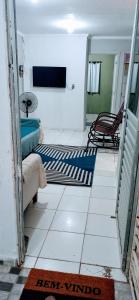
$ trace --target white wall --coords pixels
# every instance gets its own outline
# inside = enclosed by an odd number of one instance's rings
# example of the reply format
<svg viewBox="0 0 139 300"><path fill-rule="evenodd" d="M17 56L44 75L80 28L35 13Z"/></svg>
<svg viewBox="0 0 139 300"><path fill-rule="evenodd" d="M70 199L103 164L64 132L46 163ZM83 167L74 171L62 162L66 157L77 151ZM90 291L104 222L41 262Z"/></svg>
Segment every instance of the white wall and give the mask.
<svg viewBox="0 0 139 300"><path fill-rule="evenodd" d="M18 256L17 243L17 235L16 214L16 210L14 188L14 175L13 160L12 145L11 122L10 100L9 97L8 74L7 46L5 16L5 6L4 8L5 1L3 0L0 3L0 35L1 39L0 56L0 83L1 81L0 94L1 103L0 116L1 123L0 130L0 184L0 260L16 260Z"/></svg>
<svg viewBox="0 0 139 300"><path fill-rule="evenodd" d="M122 37L124 38L109 38L99 37L95 37L91 39L91 53L108 53L113 54L113 53L117 54L121 52L130 52L131 45L131 41L130 37L129 39Z"/></svg>
<svg viewBox="0 0 139 300"><path fill-rule="evenodd" d="M38 110L32 115L41 118L43 126L50 128L84 130L84 119L85 85L86 54L87 50L87 35L51 35L25 35L25 76L24 83L25 91L32 91L38 96ZM32 66L62 66L67 67L67 88L63 89L51 88L33 88L32 83ZM75 88L71 91L71 85L74 84Z"/></svg>

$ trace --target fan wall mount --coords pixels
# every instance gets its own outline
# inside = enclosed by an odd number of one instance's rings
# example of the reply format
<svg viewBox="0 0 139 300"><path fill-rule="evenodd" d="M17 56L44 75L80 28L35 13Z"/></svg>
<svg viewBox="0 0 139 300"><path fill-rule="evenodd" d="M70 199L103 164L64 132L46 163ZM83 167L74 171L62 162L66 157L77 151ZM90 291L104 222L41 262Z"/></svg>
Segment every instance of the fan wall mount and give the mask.
<svg viewBox="0 0 139 300"><path fill-rule="evenodd" d="M36 109L38 105L38 101L36 95L31 92L25 92L21 94L19 98L20 110L25 113L26 113L26 117L28 118L28 114L34 112Z"/></svg>

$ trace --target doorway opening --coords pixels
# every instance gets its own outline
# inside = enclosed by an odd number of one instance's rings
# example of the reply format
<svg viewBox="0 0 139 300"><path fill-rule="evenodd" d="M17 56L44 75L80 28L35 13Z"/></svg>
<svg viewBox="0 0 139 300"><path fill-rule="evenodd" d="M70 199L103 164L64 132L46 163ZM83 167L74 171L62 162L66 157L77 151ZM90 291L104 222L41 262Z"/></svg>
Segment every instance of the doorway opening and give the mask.
<svg viewBox="0 0 139 300"><path fill-rule="evenodd" d="M117 153L113 153L101 151L97 153L96 170L92 188L82 188L52 185L48 185L43 191L39 190L37 203L30 203L24 213L25 230L22 234L27 236L29 240L27 247L26 257L24 266L34 267L39 268L50 267L50 269L57 268L60 270L70 270L70 272L79 272L83 274L92 272L101 274L108 273L106 266L109 268L109 272L113 278L122 278L123 281L126 280L121 270L119 244L117 233L117 227L114 209L116 202L117 183L115 174L117 166ZM68 145L85 145L88 131L82 132L75 132L74 130L66 132L64 130L52 129L44 131L43 143L53 143L57 144L61 142ZM21 62L19 66L25 64L25 71L24 76L29 75L28 83L31 81L31 71L26 57L25 62ZM25 57L31 49L31 42L28 35L25 45ZM24 88L26 89L30 87L26 82ZM104 249L104 244L106 248L106 253L101 253ZM72 244L72 251L69 252L70 246ZM21 47L18 47L18 54L21 50ZM107 255L108 251L114 255ZM110 111L110 101L108 105ZM91 242L91 252L89 248ZM35 112L39 115L39 111ZM99 253L97 249L101 249Z"/></svg>

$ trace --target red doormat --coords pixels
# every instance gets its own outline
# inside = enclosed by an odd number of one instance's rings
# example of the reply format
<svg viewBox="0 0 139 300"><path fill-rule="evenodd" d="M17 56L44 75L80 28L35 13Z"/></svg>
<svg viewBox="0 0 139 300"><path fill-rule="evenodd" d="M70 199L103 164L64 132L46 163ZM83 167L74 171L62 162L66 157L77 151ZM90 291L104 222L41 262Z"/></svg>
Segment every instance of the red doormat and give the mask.
<svg viewBox="0 0 139 300"><path fill-rule="evenodd" d="M20 300L63 300L67 299L76 300L90 299L95 300L114 300L114 282L112 279L108 279L96 277L86 276L82 275L70 274L59 272L40 270L36 269L32 269L29 275L28 279L21 296Z"/></svg>

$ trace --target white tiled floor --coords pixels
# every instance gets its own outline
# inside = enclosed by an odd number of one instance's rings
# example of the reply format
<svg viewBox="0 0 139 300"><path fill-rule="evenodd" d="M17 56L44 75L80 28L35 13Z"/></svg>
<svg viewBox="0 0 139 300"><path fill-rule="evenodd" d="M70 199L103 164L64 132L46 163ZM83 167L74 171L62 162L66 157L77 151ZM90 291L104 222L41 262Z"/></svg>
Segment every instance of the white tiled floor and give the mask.
<svg viewBox="0 0 139 300"><path fill-rule="evenodd" d="M29 242L27 250L27 255L29 256L38 257L41 249L45 240L47 233L47 231L46 230L42 230L29 228L25 228L25 235L29 237Z"/></svg>
<svg viewBox="0 0 139 300"><path fill-rule="evenodd" d="M81 196L80 197L75 195L65 195L65 192L62 198L58 208L60 210L71 211L82 212L86 212L87 214L89 202L89 197L85 197Z"/></svg>
<svg viewBox="0 0 139 300"><path fill-rule="evenodd" d="M117 228L116 219L114 219L109 216L93 214L88 214L88 219L87 221L86 232L84 233L88 234L100 236L103 236L117 238Z"/></svg>
<svg viewBox="0 0 139 300"><path fill-rule="evenodd" d="M85 235L85 237L83 251L81 262L83 263L90 264L94 264L102 266L106 266L111 267L120 268L120 263L119 246L117 240L114 238L105 237L99 236L89 235Z"/></svg>
<svg viewBox="0 0 139 300"><path fill-rule="evenodd" d="M38 201L35 205L31 204L25 213L25 234L30 237L25 264L25 266L52 270L63 271L73 273L79 273L89 275L113 277L115 280L126 281L124 276L120 269L120 257L119 244L117 236L117 228L115 216L116 196L116 175L117 154L103 149L97 155L93 184L92 188L80 187L71 187L53 184L49 184L45 189L39 191ZM44 143L78 145L86 145L88 130L81 132L61 130L47 130Z"/></svg>
<svg viewBox="0 0 139 300"><path fill-rule="evenodd" d="M71 233L67 232L49 231L41 251L40 253L40 257L45 258L62 260L74 262L80 262L81 260L81 256L83 240L84 236L83 234Z"/></svg>
<svg viewBox="0 0 139 300"><path fill-rule="evenodd" d="M71 262L59 260L54 260L38 258L35 268L41 269L45 269L53 271L57 271L57 270L62 272L78 274L79 272L79 270L80 264L75 262Z"/></svg>
<svg viewBox="0 0 139 300"><path fill-rule="evenodd" d="M74 212L68 211L57 211L53 222L50 228L50 230L64 231L68 232L83 233L85 232L85 228L86 224L87 214L85 213Z"/></svg>
<svg viewBox="0 0 139 300"><path fill-rule="evenodd" d="M104 198L108 200L112 199L115 200L116 198L116 187L106 186L101 185L97 186L93 185L91 192L91 196L95 198L102 198L102 202Z"/></svg>
<svg viewBox="0 0 139 300"><path fill-rule="evenodd" d="M115 216L115 200L108 200L103 198L103 200L102 202L102 198L97 198L91 197L93 198L90 198L89 213L93 213L98 215L102 215Z"/></svg>
<svg viewBox="0 0 139 300"><path fill-rule="evenodd" d="M31 228L44 229L49 229L50 226L53 219L55 213L54 210L43 209L39 209L34 207L35 208L29 208L26 213L25 218L25 227Z"/></svg>
<svg viewBox="0 0 139 300"><path fill-rule="evenodd" d="M120 281L126 282L126 278L120 269L112 268L114 269L110 270L110 268L106 267L102 267L94 265L81 264L81 266L80 273L84 275L92 276L105 277L109 277L109 271L111 271L110 277L111 278L113 277L115 280Z"/></svg>

